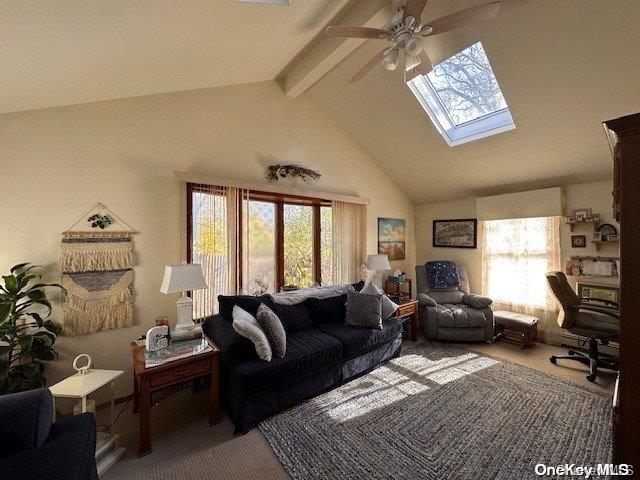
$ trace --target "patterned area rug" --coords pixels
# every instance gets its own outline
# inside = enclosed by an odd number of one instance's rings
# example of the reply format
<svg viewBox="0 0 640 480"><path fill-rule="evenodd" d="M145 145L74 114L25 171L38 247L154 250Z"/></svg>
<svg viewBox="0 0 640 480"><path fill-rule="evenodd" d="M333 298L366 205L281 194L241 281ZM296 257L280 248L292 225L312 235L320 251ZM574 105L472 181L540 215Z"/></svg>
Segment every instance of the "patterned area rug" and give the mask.
<svg viewBox="0 0 640 480"><path fill-rule="evenodd" d="M495 479L536 478L534 467L539 463L552 466L568 464L589 465L611 462L611 399L609 395L592 392L579 386L519 365L481 355L459 346L435 343L425 343L403 350L402 355L366 375L264 421L259 428L292 478L344 479L348 478Z"/></svg>

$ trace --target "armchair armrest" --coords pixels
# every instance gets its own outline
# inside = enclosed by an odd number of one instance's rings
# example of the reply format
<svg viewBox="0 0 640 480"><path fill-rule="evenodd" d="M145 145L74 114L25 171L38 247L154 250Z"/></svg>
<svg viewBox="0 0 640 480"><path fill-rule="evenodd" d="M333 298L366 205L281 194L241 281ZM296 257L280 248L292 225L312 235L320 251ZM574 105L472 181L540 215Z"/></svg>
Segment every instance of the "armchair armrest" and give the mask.
<svg viewBox="0 0 640 480"><path fill-rule="evenodd" d="M203 323L203 330L206 336L212 340L221 350L221 359L228 365L236 365L245 361L258 359L254 344L248 339L238 334L233 328L231 323L223 317L219 315L215 315L205 319Z"/></svg>
<svg viewBox="0 0 640 480"><path fill-rule="evenodd" d="M45 443L39 448L28 450L0 461L0 469L3 473L3 479L10 480L36 480L45 478L52 480L98 480L95 458L96 438L96 427L92 413L83 413L54 423Z"/></svg>
<svg viewBox="0 0 640 480"><path fill-rule="evenodd" d="M489 307L492 303L492 299L484 296L473 294L465 294L462 299L463 303L473 308L480 309Z"/></svg>
<svg viewBox="0 0 640 480"><path fill-rule="evenodd" d="M596 312L600 313L605 314L618 319L620 318L619 314L619 310L603 307L582 304L574 308L577 310L584 310Z"/></svg>
<svg viewBox="0 0 640 480"><path fill-rule="evenodd" d="M49 434L52 423L53 413L53 403L51 394L48 388L44 388L0 396L0 444L5 446L0 453L0 458L7 457L25 451L41 447Z"/></svg>
<svg viewBox="0 0 640 480"><path fill-rule="evenodd" d="M437 302L431 297L428 294L424 293L419 293L418 295L418 299L420 306L424 307L426 306L430 306L434 307L437 306Z"/></svg>

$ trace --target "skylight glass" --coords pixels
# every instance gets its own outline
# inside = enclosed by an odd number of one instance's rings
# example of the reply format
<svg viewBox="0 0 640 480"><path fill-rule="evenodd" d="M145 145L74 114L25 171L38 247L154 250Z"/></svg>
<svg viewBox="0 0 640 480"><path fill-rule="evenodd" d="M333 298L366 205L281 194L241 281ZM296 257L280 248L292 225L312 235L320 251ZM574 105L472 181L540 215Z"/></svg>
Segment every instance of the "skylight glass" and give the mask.
<svg viewBox="0 0 640 480"><path fill-rule="evenodd" d="M515 128L510 111L493 72L482 44L478 42L437 65L433 69L427 76L418 76L407 84L427 112L436 127L451 147L457 145Z"/></svg>

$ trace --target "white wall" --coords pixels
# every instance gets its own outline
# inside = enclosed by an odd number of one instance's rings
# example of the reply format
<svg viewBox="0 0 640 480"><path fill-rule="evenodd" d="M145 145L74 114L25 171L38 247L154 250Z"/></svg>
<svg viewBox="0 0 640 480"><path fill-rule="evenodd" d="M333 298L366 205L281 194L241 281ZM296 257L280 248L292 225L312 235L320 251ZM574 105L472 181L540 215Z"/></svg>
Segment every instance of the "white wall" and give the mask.
<svg viewBox="0 0 640 480"><path fill-rule="evenodd" d="M47 369L49 381L54 382L72 372L71 362L76 353L91 353L98 368L129 369L131 364L129 343L151 327L154 317L165 314L175 318L175 296L158 293L164 265L179 259L180 211L179 185L171 178L173 170L254 181L264 181L264 166L278 162L296 162L319 170L323 176L321 181L305 188L357 195L371 199L368 214L368 253L376 253L377 216L407 219L407 260L392 265L412 271L415 260L413 218L413 204L347 134L311 100L287 98L273 81L254 84L165 94L10 114L0 116L0 225L0 272L19 262L28 261L47 266L47 280L56 281L60 275L56 265L59 257L60 233L71 222L98 201L104 203L141 233L135 239L137 262L135 270L135 327L79 337L62 337L56 345L61 358ZM119 387L123 394L129 389L129 374ZM55 319L61 320L60 308L55 309Z"/></svg>
<svg viewBox="0 0 640 480"><path fill-rule="evenodd" d="M424 263L429 260L450 259L465 265L468 269L472 291L480 293L482 285L482 253L481 244L482 226L480 221L478 227L478 249L470 249L432 248L432 220L437 219L476 218L476 210L474 198L460 200L417 205L415 211L416 247L416 263ZM592 207L594 213L600 213L603 223L611 223L619 229L619 225L613 221L612 210L612 191L613 185L611 181L564 186L565 216L574 208ZM607 245L600 252L596 252L595 247L590 242L593 229L588 225L580 225L576 227L574 234L587 234L587 248L571 248L570 227L563 224L561 228L561 242L562 266L564 270L564 261L574 255L587 256L591 255L612 256L619 256L616 245ZM617 278L588 279L596 283L619 283ZM569 280L575 283L575 278Z"/></svg>

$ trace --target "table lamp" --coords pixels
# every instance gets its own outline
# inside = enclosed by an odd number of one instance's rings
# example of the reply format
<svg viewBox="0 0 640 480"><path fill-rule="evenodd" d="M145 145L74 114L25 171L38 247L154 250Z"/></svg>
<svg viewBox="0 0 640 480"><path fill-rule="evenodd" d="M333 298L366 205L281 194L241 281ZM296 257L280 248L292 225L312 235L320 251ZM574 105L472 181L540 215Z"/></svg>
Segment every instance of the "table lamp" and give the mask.
<svg viewBox="0 0 640 480"><path fill-rule="evenodd" d="M373 283L379 287L382 291L382 276L378 271L391 270L391 268L388 257L387 255L379 254L369 255L367 257L366 269L370 270L374 270L376 272L373 278Z"/></svg>
<svg viewBox="0 0 640 480"><path fill-rule="evenodd" d="M177 301L177 324L175 328L178 333L191 330L202 327L193 324L193 302L191 298L187 296L187 292L207 288L200 264L181 264L179 265L167 265L165 268L164 277L160 288L160 292L166 294L182 292L181 296Z"/></svg>

